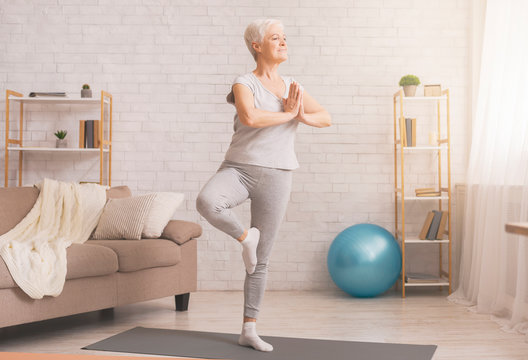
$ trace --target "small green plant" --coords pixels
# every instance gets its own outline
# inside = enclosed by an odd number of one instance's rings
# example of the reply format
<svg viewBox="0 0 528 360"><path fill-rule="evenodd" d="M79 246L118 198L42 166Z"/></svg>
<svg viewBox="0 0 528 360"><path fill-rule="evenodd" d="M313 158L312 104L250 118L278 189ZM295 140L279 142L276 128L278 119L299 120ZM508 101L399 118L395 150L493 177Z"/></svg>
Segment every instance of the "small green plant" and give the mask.
<svg viewBox="0 0 528 360"><path fill-rule="evenodd" d="M418 77L414 75L409 75L411 74L403 76L400 80L399 83L400 86L417 85L421 84L420 83L420 81Z"/></svg>
<svg viewBox="0 0 528 360"><path fill-rule="evenodd" d="M83 84L82 89L90 89L90 86L87 84Z"/></svg>
<svg viewBox="0 0 528 360"><path fill-rule="evenodd" d="M67 133L67 131L65 130L59 130L53 134L57 137L57 138L62 140L63 139L66 137Z"/></svg>

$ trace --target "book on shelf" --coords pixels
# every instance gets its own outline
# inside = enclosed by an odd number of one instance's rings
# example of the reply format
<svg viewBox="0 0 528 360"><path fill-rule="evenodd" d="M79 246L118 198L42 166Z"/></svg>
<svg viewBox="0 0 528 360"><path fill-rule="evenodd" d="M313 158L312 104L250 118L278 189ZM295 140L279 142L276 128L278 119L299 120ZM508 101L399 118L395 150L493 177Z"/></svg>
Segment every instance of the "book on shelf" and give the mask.
<svg viewBox="0 0 528 360"><path fill-rule="evenodd" d="M99 128L100 120L80 120L79 127L79 148L98 148L100 145L99 132Z"/></svg>
<svg viewBox="0 0 528 360"><path fill-rule="evenodd" d="M412 147L416 146L416 119L414 118L405 118L406 139L406 146L408 146Z"/></svg>
<svg viewBox="0 0 528 360"><path fill-rule="evenodd" d="M85 148L85 120L80 120L79 123L79 148Z"/></svg>
<svg viewBox="0 0 528 360"><path fill-rule="evenodd" d="M433 210L434 215L426 237L427 240L435 240L437 239L437 235L441 220L443 211Z"/></svg>
<svg viewBox="0 0 528 360"><path fill-rule="evenodd" d="M411 120L412 128L412 132L411 130L412 136L412 146L416 146L416 118L412 118Z"/></svg>
<svg viewBox="0 0 528 360"><path fill-rule="evenodd" d="M30 92L29 97L66 97L66 93L64 92Z"/></svg>
<svg viewBox="0 0 528 360"><path fill-rule="evenodd" d="M431 210L427 215L421 231L419 235L419 239L422 240L426 240L427 234L433 219L434 215L434 214Z"/></svg>
<svg viewBox="0 0 528 360"><path fill-rule="evenodd" d="M436 189L431 187L427 187L429 188L416 188L415 191L416 194L423 193L432 192L436 191Z"/></svg>
<svg viewBox="0 0 528 360"><path fill-rule="evenodd" d="M408 146L407 145L406 126L404 118L400 117L400 136L404 147Z"/></svg>
<svg viewBox="0 0 528 360"><path fill-rule="evenodd" d="M421 273L407 273L405 276L405 282L408 283L423 283L438 282L442 281L438 277L433 275Z"/></svg>
<svg viewBox="0 0 528 360"><path fill-rule="evenodd" d="M448 220L448 213L444 211L443 210L442 215L439 227L435 238L441 240L443 237L445 232L447 220Z"/></svg>
<svg viewBox="0 0 528 360"><path fill-rule="evenodd" d="M433 210L428 213L422 227L419 237L420 240L441 240L445 232L445 228L447 221L448 213L444 211Z"/></svg>
<svg viewBox="0 0 528 360"><path fill-rule="evenodd" d="M434 188L418 188L416 189L415 190L415 195L418 197L434 197L441 196L441 192L437 190Z"/></svg>
<svg viewBox="0 0 528 360"><path fill-rule="evenodd" d="M405 146L412 146L412 134L411 123L411 119L409 118L405 118L405 128L407 141L407 145Z"/></svg>
<svg viewBox="0 0 528 360"><path fill-rule="evenodd" d="M426 193L422 193L416 194L416 197L437 197L441 196L441 192L439 192L435 191L435 192Z"/></svg>

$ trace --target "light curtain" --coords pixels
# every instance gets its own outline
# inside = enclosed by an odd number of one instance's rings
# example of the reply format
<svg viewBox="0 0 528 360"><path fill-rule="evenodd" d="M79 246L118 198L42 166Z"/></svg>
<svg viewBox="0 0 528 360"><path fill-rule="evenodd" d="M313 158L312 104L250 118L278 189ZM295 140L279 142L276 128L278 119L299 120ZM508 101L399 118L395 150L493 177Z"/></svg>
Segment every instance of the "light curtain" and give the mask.
<svg viewBox="0 0 528 360"><path fill-rule="evenodd" d="M487 0L476 106L472 123L472 141L468 167L466 205L459 279L459 286L448 299L468 305L476 312L490 314L508 330L515 330L528 333L528 237L506 233L504 227L507 222L528 221L528 23L526 19L528 12L528 0Z"/></svg>

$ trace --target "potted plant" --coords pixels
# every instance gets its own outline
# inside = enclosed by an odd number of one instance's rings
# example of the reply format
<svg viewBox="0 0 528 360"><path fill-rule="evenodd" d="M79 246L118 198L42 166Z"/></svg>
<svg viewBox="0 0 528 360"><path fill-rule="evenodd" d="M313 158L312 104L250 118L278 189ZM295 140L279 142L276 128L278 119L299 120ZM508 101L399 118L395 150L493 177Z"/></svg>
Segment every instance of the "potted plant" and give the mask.
<svg viewBox="0 0 528 360"><path fill-rule="evenodd" d="M415 96L416 88L420 83L420 81L418 77L414 75L404 75L400 80L399 85L403 87L404 92L405 96L410 97Z"/></svg>
<svg viewBox="0 0 528 360"><path fill-rule="evenodd" d="M84 84L82 87L81 94L81 98L91 98L92 96L92 92L89 85L88 84Z"/></svg>
<svg viewBox="0 0 528 360"><path fill-rule="evenodd" d="M67 141L65 138L67 134L67 131L65 130L59 130L53 134L57 137L56 144L56 148L66 148L67 146Z"/></svg>

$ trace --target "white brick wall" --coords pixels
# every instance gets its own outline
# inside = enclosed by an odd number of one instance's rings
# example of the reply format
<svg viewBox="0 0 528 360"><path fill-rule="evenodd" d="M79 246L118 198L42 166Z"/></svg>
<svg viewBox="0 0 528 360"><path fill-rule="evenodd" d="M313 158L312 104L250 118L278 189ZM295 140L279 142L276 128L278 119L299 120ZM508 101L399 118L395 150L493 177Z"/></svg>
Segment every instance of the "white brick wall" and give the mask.
<svg viewBox="0 0 528 360"><path fill-rule="evenodd" d="M280 66L282 74L292 75L333 115L333 126L324 130L300 126L296 145L301 168L294 173L294 186L285 221L274 249L268 286L272 289L325 289L333 286L326 270L326 252L333 238L343 229L358 222L372 222L393 230L393 209L392 96L402 75L413 72L425 83L440 83L451 90L453 184L464 180L467 148L470 2L466 0L353 0L286 0L232 1L218 0L168 1L134 0L121 1L55 0L29 2L0 0L0 88L24 92L61 90L77 94L83 83L89 83L96 95L103 88L114 95L113 185L128 184L135 193L164 190L186 192L186 201L174 217L200 222L205 231L199 242L199 288L204 289L241 289L244 279L238 244L200 219L194 203L197 193L218 167L230 142L234 108L224 102L234 76L253 70L254 64L241 37L245 27L255 17L278 17L284 21L290 49L290 61ZM26 184L48 176L71 180L93 180L98 178L98 159L89 155L50 155L34 154L25 156ZM90 108L76 114L62 108L42 108L35 106L27 110L25 138L28 144L52 145L54 130L64 127L70 131L69 141L77 143L77 120L90 116ZM416 155L409 167L408 181L421 185L434 180L427 172L434 171L433 156ZM410 270L436 270L433 248L408 248L407 253L415 258L408 263ZM421 203L407 207L411 212L409 227L419 228L428 205ZM434 114L434 107L421 106L414 112L423 121ZM249 203L235 210L245 222L249 223ZM3 144L5 124L5 106L1 103L0 135ZM426 143L429 126L419 124ZM14 166L10 174L11 184L17 183Z"/></svg>

